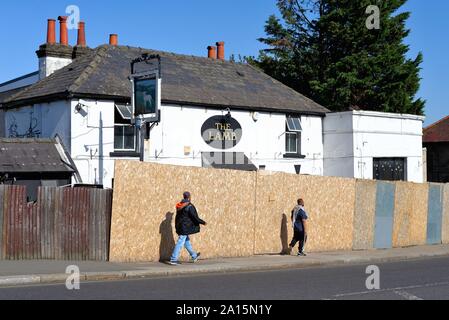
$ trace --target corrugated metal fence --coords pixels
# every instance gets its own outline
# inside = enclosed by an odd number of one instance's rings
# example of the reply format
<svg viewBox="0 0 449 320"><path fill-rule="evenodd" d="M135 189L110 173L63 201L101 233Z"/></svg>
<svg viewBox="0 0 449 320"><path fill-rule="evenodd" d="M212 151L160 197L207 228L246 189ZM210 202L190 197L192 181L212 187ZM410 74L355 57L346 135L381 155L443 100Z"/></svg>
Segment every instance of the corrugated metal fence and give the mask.
<svg viewBox="0 0 449 320"><path fill-rule="evenodd" d="M61 188L45 187L39 188L37 203L26 203L26 188L22 186L0 186L0 227L2 231L0 239L0 260L50 259L80 261L84 260L107 261L109 257L109 248L112 205L112 190L106 190L79 188Z"/></svg>

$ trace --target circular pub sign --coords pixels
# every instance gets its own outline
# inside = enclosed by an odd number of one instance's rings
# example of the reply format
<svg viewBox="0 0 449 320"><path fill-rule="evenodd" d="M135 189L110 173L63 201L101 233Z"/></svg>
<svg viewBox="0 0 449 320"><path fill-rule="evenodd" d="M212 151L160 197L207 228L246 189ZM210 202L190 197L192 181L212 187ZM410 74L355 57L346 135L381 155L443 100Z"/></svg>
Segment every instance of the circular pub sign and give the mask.
<svg viewBox="0 0 449 320"><path fill-rule="evenodd" d="M240 141L242 137L242 128L239 122L235 119L228 115L226 116L215 116L208 119L203 125L201 130L204 141L210 146L215 149L219 149L223 150L230 149L236 146Z"/></svg>

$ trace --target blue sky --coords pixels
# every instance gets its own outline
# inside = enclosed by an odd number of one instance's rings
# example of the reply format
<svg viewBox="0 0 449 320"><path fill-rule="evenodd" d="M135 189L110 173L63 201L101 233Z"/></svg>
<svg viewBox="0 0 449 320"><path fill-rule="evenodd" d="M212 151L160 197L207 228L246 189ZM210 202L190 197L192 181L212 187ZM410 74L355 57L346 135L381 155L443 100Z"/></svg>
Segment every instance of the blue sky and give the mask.
<svg viewBox="0 0 449 320"><path fill-rule="evenodd" d="M88 45L92 47L108 42L108 34L119 33L119 43L129 45L203 56L207 54L206 47L218 41L226 41L226 54L257 55L258 51L264 47L256 40L264 34L264 23L270 14L278 13L274 0L233 0L221 1L199 0L181 0L163 1L149 0L108 1L98 0L94 1L76 0L70 1L50 0L44 1L24 0L19 3L11 1L0 1L0 41L2 49L0 53L0 83L21 75L37 70L37 60L35 53L39 45L45 42L47 18L55 18L59 15L64 15L67 5L76 4L81 9L81 19L86 22L86 33ZM410 55L415 56L420 50L425 55L422 74L423 80L419 95L427 100L426 114L427 118L426 125L436 121L449 113L446 109L449 99L449 38L446 34L449 30L449 20L446 15L449 10L449 0L410 0L404 9L413 12L408 24L412 31L407 41L411 48ZM71 31L69 35L71 44L76 43L76 31Z"/></svg>

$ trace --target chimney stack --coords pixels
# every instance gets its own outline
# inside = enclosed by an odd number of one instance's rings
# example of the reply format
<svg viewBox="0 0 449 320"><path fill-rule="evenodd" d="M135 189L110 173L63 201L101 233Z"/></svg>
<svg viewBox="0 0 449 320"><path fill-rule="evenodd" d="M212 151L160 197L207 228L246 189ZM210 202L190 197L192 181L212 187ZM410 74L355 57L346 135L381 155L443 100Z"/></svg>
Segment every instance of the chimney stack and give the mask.
<svg viewBox="0 0 449 320"><path fill-rule="evenodd" d="M46 43L51 44L55 44L56 42L56 31L55 33L56 27L56 21L53 19L48 19L47 35L47 39Z"/></svg>
<svg viewBox="0 0 449 320"><path fill-rule="evenodd" d="M66 16L59 16L58 19L60 22L60 44L63 45L68 46L68 36L67 21L68 17Z"/></svg>
<svg viewBox="0 0 449 320"><path fill-rule="evenodd" d="M78 29L78 35L77 46L85 47L86 45L85 27L85 22L79 22Z"/></svg>
<svg viewBox="0 0 449 320"><path fill-rule="evenodd" d="M223 42L217 42L216 44L218 49L217 52L217 59L221 60L225 60L225 43Z"/></svg>
<svg viewBox="0 0 449 320"><path fill-rule="evenodd" d="M217 51L215 46L210 46L206 49L208 49L208 58L212 59L216 59L217 57Z"/></svg>
<svg viewBox="0 0 449 320"><path fill-rule="evenodd" d="M118 44L118 35L116 34L111 34L110 37L109 41L109 45L113 46L117 46Z"/></svg>

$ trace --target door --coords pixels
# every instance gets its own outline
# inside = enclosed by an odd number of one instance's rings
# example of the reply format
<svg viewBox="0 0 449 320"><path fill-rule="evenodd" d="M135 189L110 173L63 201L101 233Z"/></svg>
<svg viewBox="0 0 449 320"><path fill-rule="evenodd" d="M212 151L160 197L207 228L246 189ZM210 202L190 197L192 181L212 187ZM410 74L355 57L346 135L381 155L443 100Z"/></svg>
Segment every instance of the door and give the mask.
<svg viewBox="0 0 449 320"><path fill-rule="evenodd" d="M406 176L406 158L375 158L373 160L374 172L373 176L375 180L392 181L406 181L407 177Z"/></svg>

